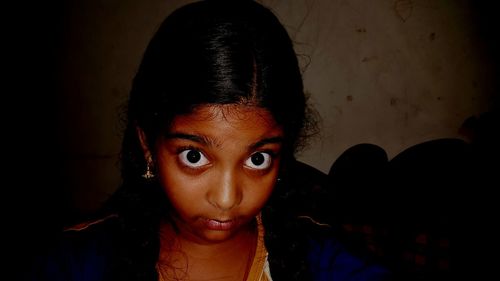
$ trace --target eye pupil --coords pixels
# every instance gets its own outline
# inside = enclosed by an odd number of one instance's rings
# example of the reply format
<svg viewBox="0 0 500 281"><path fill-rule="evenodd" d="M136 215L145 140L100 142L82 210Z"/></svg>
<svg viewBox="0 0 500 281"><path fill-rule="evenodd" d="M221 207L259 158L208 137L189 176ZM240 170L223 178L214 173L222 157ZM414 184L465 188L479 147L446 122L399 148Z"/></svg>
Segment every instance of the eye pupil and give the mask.
<svg viewBox="0 0 500 281"><path fill-rule="evenodd" d="M186 156L187 160L191 163L196 163L201 159L201 155L200 152L193 150L192 150L188 152Z"/></svg>
<svg viewBox="0 0 500 281"><path fill-rule="evenodd" d="M251 156L251 160L254 165L260 165L264 163L265 159L264 155L261 153L257 153Z"/></svg>

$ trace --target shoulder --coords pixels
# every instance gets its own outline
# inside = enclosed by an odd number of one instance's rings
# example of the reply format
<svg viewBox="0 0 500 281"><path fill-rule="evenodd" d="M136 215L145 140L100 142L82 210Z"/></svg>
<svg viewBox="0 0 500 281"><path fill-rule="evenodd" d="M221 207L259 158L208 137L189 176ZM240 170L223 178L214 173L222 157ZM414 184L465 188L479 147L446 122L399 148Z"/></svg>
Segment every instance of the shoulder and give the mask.
<svg viewBox="0 0 500 281"><path fill-rule="evenodd" d="M42 252L36 254L30 264L29 272L26 279L34 281L37 280L52 280L56 281L61 280L103 280L110 263L113 252L114 239L119 230L119 223L116 215L111 215L94 220L85 222L65 229L47 245Z"/></svg>
<svg viewBox="0 0 500 281"><path fill-rule="evenodd" d="M65 228L60 234L58 241L58 245L63 249L73 250L77 253L81 252L85 252L90 249L91 250L103 250L110 247L119 229L119 222L118 215L113 214L87 221Z"/></svg>
<svg viewBox="0 0 500 281"><path fill-rule="evenodd" d="M327 227L320 225L316 225L316 229L321 228L308 236L308 246L307 259L313 276L313 280L331 280L354 281L374 281L391 280L391 274L387 268L378 263L368 255L364 256L353 253L337 238L334 231L324 230Z"/></svg>
<svg viewBox="0 0 500 281"><path fill-rule="evenodd" d="M80 233L84 234L86 233L93 232L105 229L109 229L116 225L118 216L117 214L108 214L110 215L103 216L92 220L88 220L80 223L69 226L64 228L63 232L68 233Z"/></svg>

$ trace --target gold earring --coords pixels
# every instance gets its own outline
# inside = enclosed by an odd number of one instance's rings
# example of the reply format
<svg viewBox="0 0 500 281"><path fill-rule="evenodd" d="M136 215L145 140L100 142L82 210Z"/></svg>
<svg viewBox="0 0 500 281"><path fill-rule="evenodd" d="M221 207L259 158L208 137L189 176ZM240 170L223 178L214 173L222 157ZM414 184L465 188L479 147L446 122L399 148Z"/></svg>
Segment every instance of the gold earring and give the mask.
<svg viewBox="0 0 500 281"><path fill-rule="evenodd" d="M146 169L145 173L141 176L144 178L148 180L149 179L151 179L155 177L154 173L152 171L152 167L151 169L152 164L152 160L150 158L147 162Z"/></svg>

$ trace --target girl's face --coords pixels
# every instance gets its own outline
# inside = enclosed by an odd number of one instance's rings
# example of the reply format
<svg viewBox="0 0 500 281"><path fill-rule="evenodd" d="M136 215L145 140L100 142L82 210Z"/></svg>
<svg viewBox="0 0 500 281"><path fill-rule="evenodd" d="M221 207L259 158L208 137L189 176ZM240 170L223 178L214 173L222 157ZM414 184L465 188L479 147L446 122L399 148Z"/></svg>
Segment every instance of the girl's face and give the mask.
<svg viewBox="0 0 500 281"><path fill-rule="evenodd" d="M200 243L213 243L225 241L233 237L246 228L259 212L271 194L278 175L283 136L283 131L267 110L258 107L241 105L208 105L197 108L193 113L176 117L167 135L159 141L156 148L157 156L157 169L160 181L175 210L173 217L181 237Z"/></svg>

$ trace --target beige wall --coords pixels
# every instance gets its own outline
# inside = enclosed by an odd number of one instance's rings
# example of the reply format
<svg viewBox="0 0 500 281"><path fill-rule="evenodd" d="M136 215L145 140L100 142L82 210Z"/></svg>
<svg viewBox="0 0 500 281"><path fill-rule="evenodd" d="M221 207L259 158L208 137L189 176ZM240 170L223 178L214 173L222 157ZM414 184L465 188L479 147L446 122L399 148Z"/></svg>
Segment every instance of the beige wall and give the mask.
<svg viewBox="0 0 500 281"><path fill-rule="evenodd" d="M457 130L466 117L489 110L495 86L493 65L486 44L478 34L470 1L396 0L264 0L265 4L274 10L289 31L294 40L303 65L305 86L313 104L323 119L321 137L300 155L299 159L325 172L343 151L354 144L368 142L383 146L391 158L405 148L428 139L458 136ZM61 92L59 118L62 143L67 143L64 149L68 176L66 186L73 188L73 205L80 210L95 209L119 184L117 164L121 129L119 119L120 108L126 100L130 84L146 44L163 18L175 8L188 1L70 0L65 11L65 30L59 77Z"/></svg>

